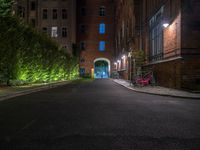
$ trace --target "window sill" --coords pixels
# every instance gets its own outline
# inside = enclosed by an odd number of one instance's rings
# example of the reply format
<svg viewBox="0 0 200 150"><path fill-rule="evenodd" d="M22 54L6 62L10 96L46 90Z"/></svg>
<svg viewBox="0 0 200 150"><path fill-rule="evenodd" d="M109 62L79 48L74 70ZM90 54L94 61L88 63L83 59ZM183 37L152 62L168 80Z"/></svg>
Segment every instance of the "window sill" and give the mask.
<svg viewBox="0 0 200 150"><path fill-rule="evenodd" d="M147 65L143 65L145 66L157 64L167 62L176 60L181 59L183 58L180 56L177 57L164 60L161 60L149 63Z"/></svg>

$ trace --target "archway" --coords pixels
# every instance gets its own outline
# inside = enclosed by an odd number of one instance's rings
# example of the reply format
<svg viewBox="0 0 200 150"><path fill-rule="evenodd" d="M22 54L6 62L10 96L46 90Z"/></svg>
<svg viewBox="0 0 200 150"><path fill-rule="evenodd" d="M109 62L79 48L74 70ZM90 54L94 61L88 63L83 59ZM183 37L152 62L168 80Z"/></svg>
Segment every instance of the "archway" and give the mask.
<svg viewBox="0 0 200 150"><path fill-rule="evenodd" d="M94 62L94 78L98 79L99 78L109 78L110 74L110 61L108 59L104 58L97 58L99 59L95 59Z"/></svg>

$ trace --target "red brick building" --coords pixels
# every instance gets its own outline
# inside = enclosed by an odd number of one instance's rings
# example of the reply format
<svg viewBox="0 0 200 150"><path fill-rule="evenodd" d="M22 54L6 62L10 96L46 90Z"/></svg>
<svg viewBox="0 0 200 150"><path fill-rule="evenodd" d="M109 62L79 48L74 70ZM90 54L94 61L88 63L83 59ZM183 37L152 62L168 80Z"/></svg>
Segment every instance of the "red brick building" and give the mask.
<svg viewBox="0 0 200 150"><path fill-rule="evenodd" d="M131 29L126 21L129 16L122 17L121 22L117 19L117 26L121 26L121 29L116 27L116 33L117 33L115 38L117 42L116 47L118 49L118 57L116 58L121 64L122 60L118 60L123 54L127 56L126 52L127 53L133 51L140 50L145 52L146 62L142 69L148 69L153 71L158 85L174 88L182 89L199 90L200 88L200 42L198 41L200 38L200 18L199 14L200 6L200 1L184 0L140 0L142 1L133 0L133 6L127 5L128 1L121 0L117 7L121 9L116 11L126 14L130 13L127 7L131 7L135 8L132 12L135 17L135 21L134 24L135 28L133 36L129 36L130 33L126 31ZM127 61L126 66L131 66L127 72L133 72L133 64ZM133 38L132 46L133 48L131 50L129 39L124 38L127 36ZM124 42L127 44L119 43L120 36L118 35L122 35L121 39L126 41ZM123 78L127 79L127 76L123 75ZM123 49L118 47L128 47ZM123 36L123 32L125 33L124 37ZM119 51L121 49L121 54ZM119 63L116 61L117 65Z"/></svg>
<svg viewBox="0 0 200 150"><path fill-rule="evenodd" d="M131 78L131 76L130 72L132 72L131 63L132 61L130 57L128 57L128 53L136 49L136 47L139 47L139 42L137 37L139 34L139 30L138 32L139 26L138 28L139 24L138 16L135 15L136 11L138 11L139 6L138 5L139 1L133 0L118 0L120 1L116 1L115 20L115 65L114 70L118 72L120 77L127 80Z"/></svg>
<svg viewBox="0 0 200 150"><path fill-rule="evenodd" d="M79 46L81 52L80 57L80 72L81 76L93 76L96 78L106 78L110 77L112 71L113 65L113 52L114 44L113 46L114 40L113 42L114 36L114 4L113 0L78 0L77 5L78 6L77 11L77 43Z"/></svg>

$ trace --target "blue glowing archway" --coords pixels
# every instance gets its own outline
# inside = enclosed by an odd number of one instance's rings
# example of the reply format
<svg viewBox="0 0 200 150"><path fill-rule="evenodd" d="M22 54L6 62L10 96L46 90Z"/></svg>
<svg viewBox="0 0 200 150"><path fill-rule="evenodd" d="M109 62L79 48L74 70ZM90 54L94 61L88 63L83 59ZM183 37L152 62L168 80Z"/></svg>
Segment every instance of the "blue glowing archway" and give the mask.
<svg viewBox="0 0 200 150"><path fill-rule="evenodd" d="M94 60L94 78L98 79L99 78L109 78L110 76L110 60L106 58L98 58Z"/></svg>

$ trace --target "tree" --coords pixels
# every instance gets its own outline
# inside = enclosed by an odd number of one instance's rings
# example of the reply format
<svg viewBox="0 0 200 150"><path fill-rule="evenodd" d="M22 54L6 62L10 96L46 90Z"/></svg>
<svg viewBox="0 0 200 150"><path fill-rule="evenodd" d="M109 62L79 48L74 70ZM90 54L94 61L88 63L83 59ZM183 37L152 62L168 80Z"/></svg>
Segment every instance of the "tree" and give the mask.
<svg viewBox="0 0 200 150"><path fill-rule="evenodd" d="M0 0L0 16L5 17L10 15L12 11L13 1L14 0Z"/></svg>
<svg viewBox="0 0 200 150"><path fill-rule="evenodd" d="M134 75L139 74L141 73L141 69L145 62L145 56L144 51L140 50L136 50L131 52L131 57L133 58L134 62L133 66L134 64Z"/></svg>

